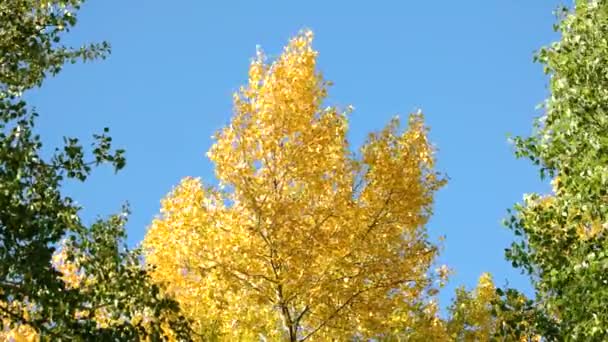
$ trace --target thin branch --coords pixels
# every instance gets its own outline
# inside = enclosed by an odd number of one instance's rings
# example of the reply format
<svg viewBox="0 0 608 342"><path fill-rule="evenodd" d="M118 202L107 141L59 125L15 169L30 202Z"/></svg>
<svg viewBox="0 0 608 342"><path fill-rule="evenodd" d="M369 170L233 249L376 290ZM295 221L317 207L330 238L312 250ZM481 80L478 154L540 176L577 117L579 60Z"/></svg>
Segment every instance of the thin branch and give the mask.
<svg viewBox="0 0 608 342"><path fill-rule="evenodd" d="M357 297L366 292L382 288L387 288L401 284L413 281L412 279L402 279L384 285L380 284L369 288L361 289L353 294L341 305L337 308L324 320L312 331L299 341L302 342L308 339L318 331L327 325L332 320L345 308L351 304Z"/></svg>
<svg viewBox="0 0 608 342"><path fill-rule="evenodd" d="M301 320L304 316L306 314L310 311L310 309L309 305L306 305L302 312L296 318L294 322L294 324L296 327L296 328L298 327Z"/></svg>

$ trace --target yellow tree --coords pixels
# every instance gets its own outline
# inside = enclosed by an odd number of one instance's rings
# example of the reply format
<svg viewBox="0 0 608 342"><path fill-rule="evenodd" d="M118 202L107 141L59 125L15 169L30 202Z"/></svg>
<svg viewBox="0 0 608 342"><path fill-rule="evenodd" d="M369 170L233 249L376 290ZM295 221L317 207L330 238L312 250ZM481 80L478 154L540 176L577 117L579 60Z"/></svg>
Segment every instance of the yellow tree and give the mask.
<svg viewBox="0 0 608 342"><path fill-rule="evenodd" d="M446 340L457 341L491 341L496 340L512 342L538 342L542 339L534 330L534 324L538 319L533 311L529 309L530 302L525 296L518 292L510 290L506 292L497 289L490 273L485 273L480 276L476 289L467 292L463 287L456 290L456 296L448 311L450 315L445 325L447 336Z"/></svg>
<svg viewBox="0 0 608 342"><path fill-rule="evenodd" d="M317 52L312 48L312 32L306 31L292 39L277 60L269 63L261 51L251 63L248 84L234 95L234 115L229 125L217 133L208 155L214 164L219 187L204 187L199 179L186 178L162 202L161 216L154 220L144 240L148 263L155 266L153 278L165 284L202 335L212 333L226 340L343 340L351 338L384 337L396 330L406 329L419 319L413 315L427 305L428 293L436 277L428 271L437 254L437 247L429 242L425 226L431 213L434 194L445 182L433 169L433 149L429 142L421 113L411 114L406 132L399 132L399 119L394 119L380 132L371 134L358 155L350 152L346 136L349 110L324 106L328 84L316 69Z"/></svg>
<svg viewBox="0 0 608 342"><path fill-rule="evenodd" d="M452 340L457 341L488 341L492 339L497 329L497 324L496 317L493 313L493 305L499 298L496 292L496 288L490 274L485 273L480 276L477 287L468 293L463 287L456 290L456 297L450 309L451 316L446 327Z"/></svg>

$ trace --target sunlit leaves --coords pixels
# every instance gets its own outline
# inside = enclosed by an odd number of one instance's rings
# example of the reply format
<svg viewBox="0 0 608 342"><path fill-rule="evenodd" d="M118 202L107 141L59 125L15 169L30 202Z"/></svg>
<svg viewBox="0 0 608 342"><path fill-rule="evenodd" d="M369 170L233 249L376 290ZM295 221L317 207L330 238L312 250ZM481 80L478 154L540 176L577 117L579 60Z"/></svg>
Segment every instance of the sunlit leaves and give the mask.
<svg viewBox="0 0 608 342"><path fill-rule="evenodd" d="M199 179L186 178L162 202L161 216L153 222L144 242L149 263L156 266L153 277L167 285L169 293L177 298L187 316L193 319L200 334L226 339L317 340L381 337L395 330L411 327L420 320L418 312L429 306L426 295L434 280L428 271L438 250L427 239L425 225L432 211L433 193L445 183L433 170L433 149L426 138L427 132L421 113L411 115L405 132L400 132L398 119L393 120L383 131L371 135L358 155L352 153L346 137L349 109L324 106L328 84L316 69L317 52L312 48L312 32L306 31L291 40L279 57L270 63L260 50L249 69L249 83L234 96L234 115L229 125L218 132L208 155L214 163L219 187L204 187Z"/></svg>
<svg viewBox="0 0 608 342"><path fill-rule="evenodd" d="M86 180L95 166L109 162L117 171L125 166L124 150L113 150L107 127L102 134L95 135L92 151L87 151L76 138L64 138L65 145L50 156L41 153L42 143L34 128L37 113L29 111L22 97L22 92L41 85L47 76L57 74L65 63L104 57L110 51L106 42L74 49L61 45L62 34L76 23L76 12L83 1L77 0L54 1L24 0L0 0L0 327L0 337L9 340L132 340L183 337L188 326L178 313L177 304L161 294L159 285L151 283L138 253L124 250L124 219L119 215L87 227L79 219L80 206L59 191L67 179ZM57 251L61 240L67 241L63 249Z"/></svg>
<svg viewBox="0 0 608 342"><path fill-rule="evenodd" d="M60 43L64 33L76 24L76 14L84 0L3 0L0 4L0 100L21 95L23 91L41 85L46 76L57 74L66 62L86 61L104 57L109 53L110 46L106 42L75 48L68 47Z"/></svg>
<svg viewBox="0 0 608 342"><path fill-rule="evenodd" d="M550 95L545 104L545 113L535 124L535 132L530 138L516 138L517 155L530 159L541 168L541 177L549 176L553 178L553 193L546 196L533 194L525 197L523 204L516 206L516 211L508 223L512 230L524 238L507 251L507 258L530 274L536 288L539 308L556 322L559 339L590 340L605 340L608 336L608 313L605 308L608 301L606 264L608 208L608 105L608 2L600 0L588 1L577 1L573 11L564 10L560 11L561 21L557 27L561 34L561 40L541 50L536 57L544 65L546 73L550 75Z"/></svg>

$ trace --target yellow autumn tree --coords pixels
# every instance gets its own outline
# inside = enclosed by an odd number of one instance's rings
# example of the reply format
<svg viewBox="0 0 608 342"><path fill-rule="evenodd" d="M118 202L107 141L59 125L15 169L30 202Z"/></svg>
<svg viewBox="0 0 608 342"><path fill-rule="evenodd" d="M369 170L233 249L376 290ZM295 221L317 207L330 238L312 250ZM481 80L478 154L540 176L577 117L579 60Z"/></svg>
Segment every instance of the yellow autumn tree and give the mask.
<svg viewBox="0 0 608 342"><path fill-rule="evenodd" d="M391 332L406 329L419 320L414 314L428 305L428 292L436 278L429 270L437 254L437 247L429 242L425 226L432 211L433 195L445 182L433 169L433 151L420 113L410 115L407 130L399 132L399 119L394 119L380 132L371 134L358 155L350 151L347 139L348 110L324 106L328 84L316 69L317 52L312 47L312 32L306 31L292 39L277 60L268 63L262 52L258 52L249 69L249 83L234 95L234 115L229 125L217 133L208 156L214 163L219 187L204 186L199 179L185 178L162 202L161 216L154 220L143 242L147 262L156 268L151 277L165 284L202 337L212 335L222 340L259 340L320 341L389 336Z"/></svg>
<svg viewBox="0 0 608 342"><path fill-rule="evenodd" d="M454 301L448 310L450 315L445 325L446 333L446 341L463 341L468 342L487 341L524 342L541 342L541 336L534 332L534 313L525 309L527 298L518 292L510 292L506 294L502 291L497 291L492 276L488 273L483 273L479 278L477 286L472 291L467 291L462 287L456 290L456 295ZM512 326L517 326L517 329L505 329ZM498 293L503 293L502 297Z"/></svg>
<svg viewBox="0 0 608 342"><path fill-rule="evenodd" d="M33 328L27 325L21 324L15 324L10 320L5 318L0 321L0 325L2 328L0 331L0 341L25 342L36 342L40 340L39 336ZM21 311L25 319L29 318L28 311L28 306L15 302L8 304L4 302L0 302L0 310L7 312L12 312Z"/></svg>
<svg viewBox="0 0 608 342"><path fill-rule="evenodd" d="M448 333L453 341L489 341L493 338L497 328L496 326L497 322L496 317L493 313L492 309L494 301L499 300L493 280L490 274L485 273L480 276L477 287L468 293L464 288L459 288L456 292L456 297L450 309L451 316L447 325Z"/></svg>

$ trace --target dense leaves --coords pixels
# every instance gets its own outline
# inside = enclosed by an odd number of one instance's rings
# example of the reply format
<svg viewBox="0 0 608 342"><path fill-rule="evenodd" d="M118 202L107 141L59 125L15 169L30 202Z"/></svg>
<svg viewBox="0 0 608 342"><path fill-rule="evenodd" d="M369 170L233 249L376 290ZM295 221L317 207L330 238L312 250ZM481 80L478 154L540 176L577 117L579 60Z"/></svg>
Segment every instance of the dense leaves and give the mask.
<svg viewBox="0 0 608 342"><path fill-rule="evenodd" d="M468 293L464 288L457 289L454 302L450 308L450 319L446 327L451 338L456 341L486 341L493 337L496 327L499 323L492 314L492 306L497 297L495 287L489 274L485 274L480 277L477 288Z"/></svg>
<svg viewBox="0 0 608 342"><path fill-rule="evenodd" d="M0 334L1 338L57 340L139 340L147 337L157 339L163 336L185 339L187 324L178 314L177 304L164 296L157 285L151 283L137 253L124 250L124 218L116 216L87 228L78 217L79 208L72 199L60 193L61 185L68 179L85 181L96 164L111 163L117 171L125 165L123 150L112 150L108 129L93 137L95 142L90 153L74 138L65 138L65 145L48 158L41 156L42 143L34 128L37 113L30 111L21 96L23 92L41 84L46 76L56 74L66 61L86 60L105 55L110 50L106 42L74 50L61 45L61 34L76 23L76 12L82 1L55 1L5 0L0 3L0 320L4 329ZM86 284L75 284L69 280L75 277L87 278ZM106 323L93 316L95 309L102 310ZM62 239L67 239L61 250L57 250Z"/></svg>
<svg viewBox="0 0 608 342"><path fill-rule="evenodd" d="M95 325L95 339L118 337L122 340L188 340L190 333L187 322L179 313L179 308L176 302L165 296L160 287L153 284L150 280L148 270L141 264L141 255L139 250L129 251L124 244L125 236L124 226L128 212L125 210L122 214L113 216L106 220L99 220L83 233L72 235L62 243L62 248L53 256L53 264L62 274L62 278L68 288L77 289L79 294L87 299L81 305L76 313L78 319Z"/></svg>
<svg viewBox="0 0 608 342"><path fill-rule="evenodd" d="M539 324L545 322L544 317L534 309L533 302L520 293L512 289L505 291L496 288L491 276L485 272L479 279L477 287L471 291L467 291L462 287L456 290L456 295L452 304L449 308L449 316L446 326L447 334L450 341L525 341L536 342L541 341L541 335L537 334Z"/></svg>
<svg viewBox="0 0 608 342"><path fill-rule="evenodd" d="M161 215L151 224L141 249L129 250L125 245L128 210L86 226L79 217L80 207L60 190L65 181L85 182L96 165L111 164L117 172L125 166L124 150L114 150L108 128L94 135L90 150L70 136L50 157L41 155L42 142L34 127L38 114L25 103L23 94L59 72L65 64L107 57L111 47L105 42L74 48L62 44L63 35L75 25L82 0L1 0L0 5L0 324L0 339L22 341L53 340L99 341L148 340L259 340L514 341L608 341L608 0L577 0L573 9L559 10L560 41L540 50L536 57L550 77L550 95L530 137L515 137L516 154L539 166L541 179L552 178L553 191L547 195L527 194L506 222L519 239L507 250L507 259L530 275L536 291L532 300L515 290L496 288L490 274L482 274L475 289L458 288L446 319L441 319L435 296L450 272L444 266L432 271L439 248L428 239L426 224L432 214L433 196L446 182L434 169L434 153L421 112L410 114L405 131L396 117L380 132L372 133L359 151L353 153L347 140L349 108L325 106L329 84L317 70L317 53L312 46L312 33L306 30L291 40L277 60L269 61L260 50L249 67L249 82L234 95L234 115L230 123L216 134L208 156L214 164L218 186L205 186L199 179L187 177L162 201Z"/></svg>
<svg viewBox="0 0 608 342"><path fill-rule="evenodd" d="M85 61L107 56L109 45L105 42L90 45L75 49L63 45L61 41L63 34L77 23L76 13L83 1L79 0L3 0L0 4L0 99L17 96L25 90L41 85L46 76L57 74L66 62Z"/></svg>
<svg viewBox="0 0 608 342"><path fill-rule="evenodd" d="M429 270L437 254L437 247L428 241L425 225L432 211L433 195L445 182L433 169L433 149L427 139L427 131L420 113L410 115L407 131L400 132L398 119L391 121L383 131L371 135L358 156L350 152L346 137L348 111L323 106L328 86L316 69L317 52L312 48L312 32L306 31L291 40L280 57L269 64L260 51L250 66L249 81L234 97L235 113L230 124L218 133L208 155L214 164L220 187L203 187L198 179L186 178L162 202L162 216L154 221L144 241L148 262L156 266L153 277L168 284L169 291L176 296L188 317L202 330L214 327L213 335L225 340L338 340L382 338L397 330L416 328L420 312L436 312L436 305L427 299L435 278Z"/></svg>
<svg viewBox="0 0 608 342"><path fill-rule="evenodd" d="M608 1L577 1L573 11L562 10L558 29L562 35L561 40L540 51L537 57L550 77L550 95L545 104L545 114L535 123L536 131L530 138L516 138L517 155L529 158L541 168L541 177L552 176L553 192L548 195L529 194L525 196L524 203L516 206L515 211L508 223L512 230L523 238L507 251L507 258L530 274L536 289L536 305L555 322L541 332L547 336L553 335L548 330L557 331L557 340L608 340L608 234L608 106Z"/></svg>

